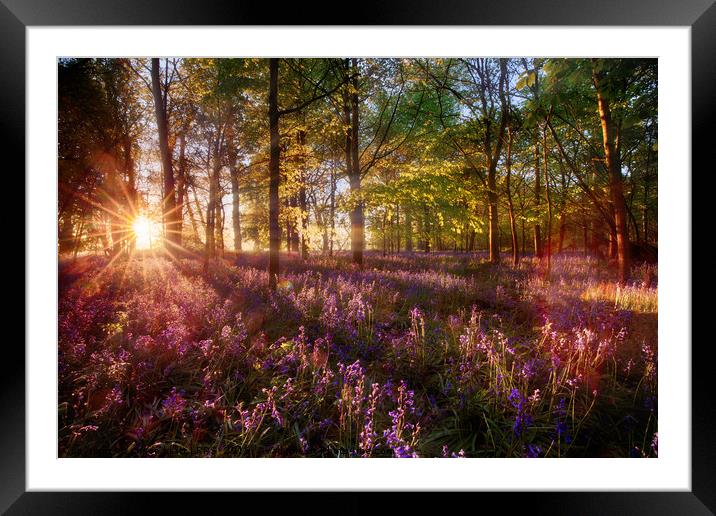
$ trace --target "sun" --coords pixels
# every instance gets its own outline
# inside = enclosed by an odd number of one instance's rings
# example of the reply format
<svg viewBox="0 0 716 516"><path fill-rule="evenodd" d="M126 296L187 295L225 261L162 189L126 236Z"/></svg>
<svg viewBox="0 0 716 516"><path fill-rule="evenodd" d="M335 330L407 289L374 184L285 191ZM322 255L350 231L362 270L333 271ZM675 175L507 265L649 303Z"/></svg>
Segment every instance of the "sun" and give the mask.
<svg viewBox="0 0 716 516"><path fill-rule="evenodd" d="M136 249L140 250L143 249L147 249L151 247L152 233L152 221L144 216L138 216L133 220L132 229L136 240Z"/></svg>

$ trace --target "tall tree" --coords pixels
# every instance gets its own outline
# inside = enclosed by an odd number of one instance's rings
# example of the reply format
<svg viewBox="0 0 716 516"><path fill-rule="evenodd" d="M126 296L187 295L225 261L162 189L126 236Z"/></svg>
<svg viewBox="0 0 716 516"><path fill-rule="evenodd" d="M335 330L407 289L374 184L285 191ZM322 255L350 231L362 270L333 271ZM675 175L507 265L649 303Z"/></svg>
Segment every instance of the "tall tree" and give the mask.
<svg viewBox="0 0 716 516"><path fill-rule="evenodd" d="M169 79L165 77L163 84L160 78L160 67L159 58L151 58L152 95L153 95L161 161L163 182L163 192L162 211L164 219L166 241L174 246L181 246L181 235L178 230L178 216L174 175L172 164L172 158L169 146L168 121L167 116L168 88Z"/></svg>
<svg viewBox="0 0 716 516"><path fill-rule="evenodd" d="M627 224L627 218L623 187L618 129L613 120L609 99L607 94L606 73L600 60L593 59L592 78L596 92L599 116L601 123L605 160L609 175L609 189L614 212L618 258L619 280L623 285L628 280L630 268L630 245Z"/></svg>

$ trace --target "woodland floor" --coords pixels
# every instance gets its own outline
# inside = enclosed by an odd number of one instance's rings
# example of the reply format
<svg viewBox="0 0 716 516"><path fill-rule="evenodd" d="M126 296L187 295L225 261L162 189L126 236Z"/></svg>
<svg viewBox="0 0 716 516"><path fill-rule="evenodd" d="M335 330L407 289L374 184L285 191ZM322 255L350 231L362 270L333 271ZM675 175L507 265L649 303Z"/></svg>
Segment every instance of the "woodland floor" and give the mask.
<svg viewBox="0 0 716 516"><path fill-rule="evenodd" d="M368 254L362 271L352 266L348 255L310 257L305 263L297 255L281 255L281 280L276 293L267 289L266 254L247 254L211 261L207 271L198 257L168 258L146 251L113 260L95 255L59 261L59 439L61 456L334 457L652 457L657 455L657 266L636 266L629 286L618 288L614 270L596 259L572 253L553 257L549 278L543 261L527 256L514 268L505 254L501 265L488 264L485 254L437 253Z"/></svg>

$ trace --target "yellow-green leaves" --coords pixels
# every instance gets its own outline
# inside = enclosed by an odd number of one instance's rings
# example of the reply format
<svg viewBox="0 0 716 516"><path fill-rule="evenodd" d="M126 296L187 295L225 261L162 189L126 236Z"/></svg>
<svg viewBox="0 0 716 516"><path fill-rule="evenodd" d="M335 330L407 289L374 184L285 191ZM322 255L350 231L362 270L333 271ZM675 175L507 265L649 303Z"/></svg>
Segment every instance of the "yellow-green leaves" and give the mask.
<svg viewBox="0 0 716 516"><path fill-rule="evenodd" d="M521 90L526 87L530 87L534 85L537 78L537 74L535 70L530 70L522 75L516 82L516 89Z"/></svg>

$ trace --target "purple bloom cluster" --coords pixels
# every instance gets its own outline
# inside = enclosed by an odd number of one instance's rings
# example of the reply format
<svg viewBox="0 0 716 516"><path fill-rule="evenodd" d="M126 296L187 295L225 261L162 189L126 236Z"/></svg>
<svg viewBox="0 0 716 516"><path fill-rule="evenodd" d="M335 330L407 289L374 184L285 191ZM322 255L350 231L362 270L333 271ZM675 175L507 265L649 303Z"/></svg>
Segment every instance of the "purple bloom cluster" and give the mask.
<svg viewBox="0 0 716 516"><path fill-rule="evenodd" d="M629 455L635 442L646 448L638 454L658 455L656 342L646 334L635 334L632 312L583 295L597 281L609 282L608 271L592 272L597 264L586 258L554 257L554 279L548 282L535 273L537 262L525 257L519 268L485 264L482 254L380 255L367 254L363 270L350 266L348 257L320 257L285 262L280 289L269 291L263 262L248 253L233 265L217 259L206 266L191 258L174 261L150 256L134 262L91 262L80 280L62 284L59 306L59 437L62 456L90 456L98 450L117 456L310 456L314 457L523 456L532 457L618 453ZM457 451L435 448L436 439L464 447ZM605 420L621 421L616 429L600 424ZM602 450L591 450L592 443L605 443Z"/></svg>

